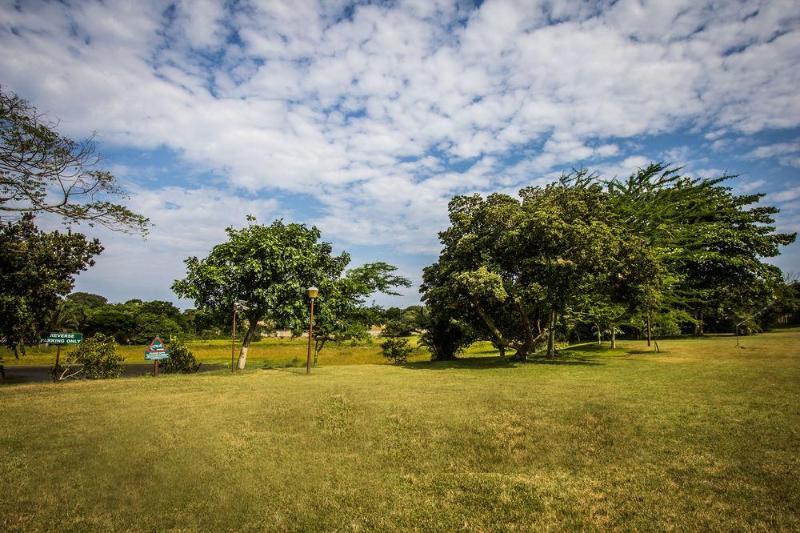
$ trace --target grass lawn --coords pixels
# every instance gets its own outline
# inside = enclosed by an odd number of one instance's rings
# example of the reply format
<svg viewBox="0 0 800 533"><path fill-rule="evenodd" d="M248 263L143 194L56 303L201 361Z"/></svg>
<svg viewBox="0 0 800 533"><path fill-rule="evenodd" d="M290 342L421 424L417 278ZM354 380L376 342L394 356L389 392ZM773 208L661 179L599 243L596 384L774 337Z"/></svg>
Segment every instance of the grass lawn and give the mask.
<svg viewBox="0 0 800 533"><path fill-rule="evenodd" d="M247 367L255 369L270 366L304 365L307 357L307 339L288 339L266 338L250 345ZM348 342L326 344L319 357L318 365L389 364L380 352L380 343L384 340L379 338L367 343L352 344ZM230 365L231 355L231 340L199 340L186 342L188 346L198 360L204 363ZM54 365L56 355L56 346L48 347L43 345L28 348L27 353L17 360L8 348L0 348L1 362L9 366L22 365ZM144 355L145 345L118 345L118 352L125 357L125 363L145 363ZM420 349L411 357L412 361L428 360L429 356L426 350ZM492 346L488 343L481 343L469 352L482 352ZM63 358L73 347L62 347L61 353ZM410 338L411 346L416 346L416 338ZM237 359L240 346L237 342L236 353Z"/></svg>
<svg viewBox="0 0 800 533"><path fill-rule="evenodd" d="M253 370L236 376L226 373L0 387L2 419L0 426L0 530L178 530L462 529L633 529L800 530L800 330L787 330L743 339L740 349L731 337L663 341L661 355L643 353L643 343L626 341L614 352L587 345L556 361L512 364L487 355L452 363L415 362L403 367L369 365L321 366L308 378L301 369Z"/></svg>

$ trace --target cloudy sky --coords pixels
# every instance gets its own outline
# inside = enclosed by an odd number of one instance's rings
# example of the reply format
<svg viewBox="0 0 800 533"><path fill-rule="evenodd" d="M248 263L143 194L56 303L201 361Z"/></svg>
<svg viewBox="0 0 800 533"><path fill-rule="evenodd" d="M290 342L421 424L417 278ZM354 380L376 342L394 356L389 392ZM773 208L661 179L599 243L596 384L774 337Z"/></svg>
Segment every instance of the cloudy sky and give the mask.
<svg viewBox="0 0 800 533"><path fill-rule="evenodd" d="M60 131L79 138L96 132L106 164L130 190L129 207L150 217L155 226L148 240L96 231L107 247L95 268L79 277L78 289L101 293L116 301L137 297L175 300L168 286L183 273L183 258L203 254L223 239L226 225L242 226L248 213L267 223L276 217L318 225L337 248L351 250L355 262L387 259L416 281L422 267L436 259L437 233L446 225L446 203L453 194L502 190L512 192L524 185L542 183L571 168L588 167L608 176L624 175L652 160L672 162L699 176L740 175L733 183L738 190L766 192L765 202L781 206L780 229L800 230L800 5L795 0L705 2L696 0L578 2L410 0L376 4L292 1L54 2L0 0L0 84L24 97L59 123ZM794 244L775 262L788 271L800 271L800 245ZM401 305L417 302L416 288L400 298L378 298L379 303Z"/></svg>

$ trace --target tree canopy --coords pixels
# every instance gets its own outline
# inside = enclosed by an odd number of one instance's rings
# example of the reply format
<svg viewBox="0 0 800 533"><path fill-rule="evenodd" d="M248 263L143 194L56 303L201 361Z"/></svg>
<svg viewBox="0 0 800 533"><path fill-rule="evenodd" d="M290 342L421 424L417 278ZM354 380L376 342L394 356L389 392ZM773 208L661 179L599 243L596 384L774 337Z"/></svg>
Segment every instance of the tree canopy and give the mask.
<svg viewBox="0 0 800 533"><path fill-rule="evenodd" d="M125 192L113 174L99 167L100 161L93 139L75 141L58 133L29 103L0 86L0 220L16 220L24 214L50 213L62 218L67 223L85 222L91 225L98 224L114 230L126 232L147 232L149 220L112 201L125 196Z"/></svg>
<svg viewBox="0 0 800 533"><path fill-rule="evenodd" d="M32 214L25 214L21 220L0 225L0 288L0 331L4 344L13 350L16 355L24 352L25 344L38 343L40 336L53 319L53 312L58 309L60 299L71 291L74 283L74 276L94 264L93 258L103 250L98 240L88 240L82 233L44 232L35 227Z"/></svg>
<svg viewBox="0 0 800 533"><path fill-rule="evenodd" d="M421 292L434 320L426 334L426 343L451 358L459 345L448 346L445 337L490 339L503 355L509 347L523 359L547 340L547 354L553 356L556 329L566 333L587 324L599 337L606 331L613 338L620 324L640 324L649 339L654 331L667 332L688 323L701 324L710 313L717 320L739 321L766 308L780 282L780 271L762 260L777 255L781 246L794 242L795 235L775 232L776 207L754 206L764 195L736 195L725 183L729 176L707 180L682 176L679 168L653 163L624 180L605 180L583 169L546 186L521 188L517 198L504 194L457 196L449 204L450 226L440 234L443 249L437 262L424 270Z"/></svg>
<svg viewBox="0 0 800 533"><path fill-rule="evenodd" d="M241 304L241 313L247 321L247 327L242 343L238 365L241 370L245 367L248 348L259 323L266 321L277 326L299 331L304 329L308 320L306 289L316 285L320 290L317 324L320 340L348 334L357 320L358 308L363 298L376 291L386 292L397 286L408 285L408 281L394 274L395 267L384 263L372 263L344 272L351 258L345 251L336 256L330 243L320 241L321 233L317 228L278 220L269 225L259 225L249 216L250 225L242 229L227 228L228 241L215 246L206 258L191 257L186 260L187 276L173 284L173 289L179 296L193 299L198 309L219 314L232 314L235 305Z"/></svg>

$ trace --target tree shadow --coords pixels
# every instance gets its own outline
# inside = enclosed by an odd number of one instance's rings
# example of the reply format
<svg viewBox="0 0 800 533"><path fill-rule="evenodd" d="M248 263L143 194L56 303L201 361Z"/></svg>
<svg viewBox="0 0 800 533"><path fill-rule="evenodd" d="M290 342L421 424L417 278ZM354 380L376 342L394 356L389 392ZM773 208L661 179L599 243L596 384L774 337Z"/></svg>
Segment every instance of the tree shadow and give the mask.
<svg viewBox="0 0 800 533"><path fill-rule="evenodd" d="M525 365L583 366L598 366L604 364L589 357L572 354L566 354L553 357L541 356L532 356L523 361L508 357L502 358L498 356L486 357L468 357L445 361L426 361L406 363L403 368L415 370L435 370L458 369L473 370L507 368L514 368Z"/></svg>

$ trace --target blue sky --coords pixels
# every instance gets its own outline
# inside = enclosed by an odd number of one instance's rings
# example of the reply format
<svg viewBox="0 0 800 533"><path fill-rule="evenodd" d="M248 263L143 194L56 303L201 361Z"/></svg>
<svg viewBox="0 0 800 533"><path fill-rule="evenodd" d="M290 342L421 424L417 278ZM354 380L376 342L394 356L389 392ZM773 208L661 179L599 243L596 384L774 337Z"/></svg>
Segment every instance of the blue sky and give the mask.
<svg viewBox="0 0 800 533"><path fill-rule="evenodd" d="M135 297L175 300L168 286L183 274L183 258L203 254L223 239L226 225L242 226L248 213L267 223L277 217L318 225L336 248L351 251L355 264L373 260L391 261L414 281L438 253L437 232L446 227L446 203L453 194L496 191L514 192L523 186L544 183L570 168L588 167L607 177L627 174L652 160L668 161L697 176L740 175L732 184L741 192L767 192L764 202L780 206L779 229L796 232L800 225L800 6L794 1L748 2L656 1L579 2L489 1L481 3L422 0L374 4L300 1L52 2L0 1L0 82L58 121L60 130L77 138L96 133L106 164L129 188L129 207L150 217L155 225L148 240L91 229L107 246L96 266L79 277L77 289L106 294L113 302ZM800 272L800 245L793 244L775 262L786 271ZM396 298L377 297L377 303L406 306L419 300L415 288Z"/></svg>

